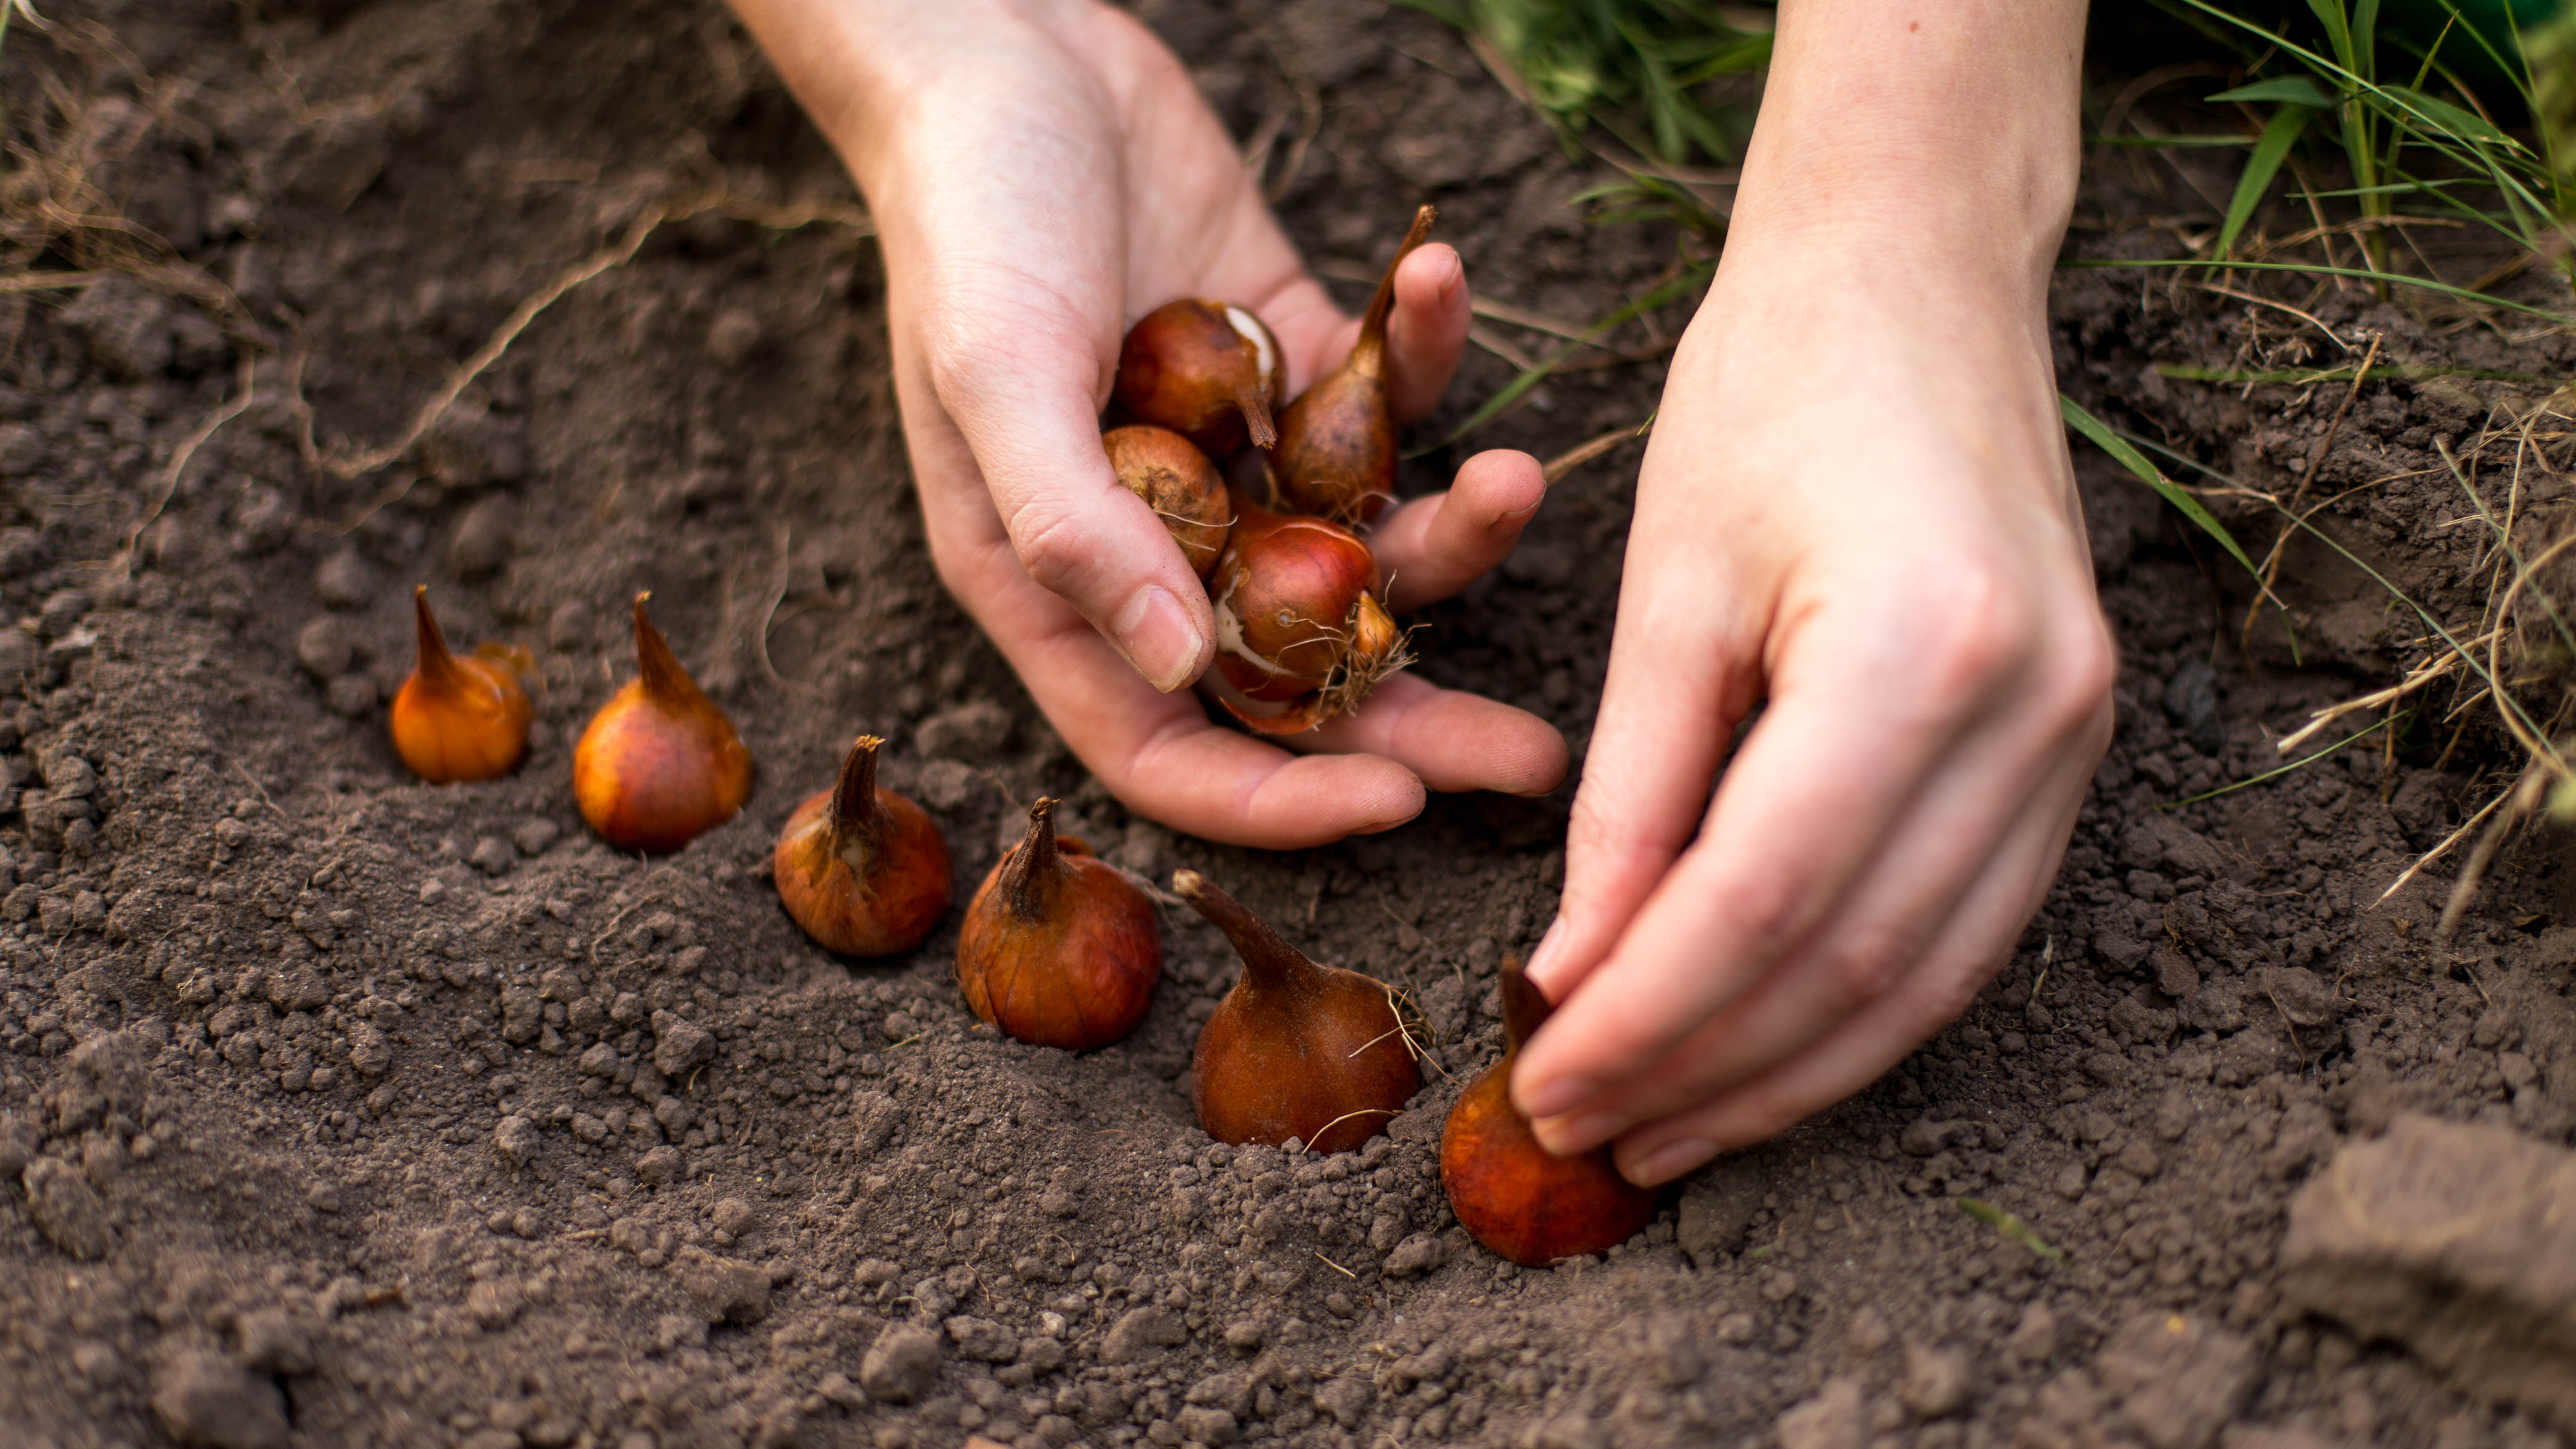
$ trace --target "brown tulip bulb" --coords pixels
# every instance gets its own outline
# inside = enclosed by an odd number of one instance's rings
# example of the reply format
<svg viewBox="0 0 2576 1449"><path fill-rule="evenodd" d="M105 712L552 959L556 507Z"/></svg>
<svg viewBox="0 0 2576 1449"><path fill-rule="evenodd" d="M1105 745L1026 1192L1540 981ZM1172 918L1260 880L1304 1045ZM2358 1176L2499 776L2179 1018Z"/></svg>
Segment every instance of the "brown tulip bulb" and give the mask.
<svg viewBox="0 0 2576 1449"><path fill-rule="evenodd" d="M1234 304L1182 298L1162 305L1139 320L1124 338L1113 393L1114 412L1124 420L1162 427L1183 434L1210 456L1225 457L1250 445L1266 449L1276 441L1274 414L1285 394L1284 356L1273 335L1248 309Z"/></svg>
<svg viewBox="0 0 2576 1449"><path fill-rule="evenodd" d="M1393 501L1398 457L1397 437L1385 374L1387 336L1397 268L1427 236L1436 213L1427 204L1421 208L1371 297L1357 342L1341 364L1298 396L1282 413L1272 463L1281 498L1287 507L1356 526L1372 519Z"/></svg>
<svg viewBox="0 0 2576 1449"><path fill-rule="evenodd" d="M1276 713L1255 713L1220 695L1220 704L1256 733L1285 734L1310 729L1357 706L1379 680L1412 662L1405 639L1375 595L1376 563L1369 547L1346 528L1319 517L1272 514L1237 496L1235 525L1209 579L1217 635L1216 670L1222 682L1248 700L1287 705Z"/></svg>
<svg viewBox="0 0 2576 1449"><path fill-rule="evenodd" d="M1441 1138L1441 1168L1444 1191L1457 1218L1480 1243L1499 1255L1524 1266L1542 1266L1567 1258L1600 1253L1643 1229L1656 1214L1657 1191L1635 1186L1618 1173L1607 1146L1568 1158L1552 1155L1537 1143L1529 1123L1509 1099L1509 1078L1520 1048L1550 1013L1550 1007L1516 960L1506 960L1500 977L1506 1034L1506 1053L1469 1086L1451 1110Z"/></svg>
<svg viewBox="0 0 2576 1449"><path fill-rule="evenodd" d="M1172 889L1225 933L1243 961L1243 973L1203 1027L1195 1050L1193 1100L1201 1126L1220 1142L1282 1145L1295 1138L1315 1152L1352 1150L1382 1131L1420 1086L1420 1075L1403 1025L1382 982L1354 972L1318 966L1232 898L1196 872L1175 874Z"/></svg>
<svg viewBox="0 0 2576 1449"><path fill-rule="evenodd" d="M620 849L652 853L675 852L694 837L730 819L749 798L754 762L728 718L695 684L646 614L647 593L638 593L632 607L640 675L621 689L592 717L574 751L574 787L581 814L602 837Z"/></svg>
<svg viewBox="0 0 2576 1449"><path fill-rule="evenodd" d="M1113 429L1103 435L1102 443L1120 483L1154 510L1201 579L1207 578L1225 542L1234 515L1223 477L1205 453L1182 434L1157 426L1132 425Z"/></svg>
<svg viewBox="0 0 2576 1449"><path fill-rule="evenodd" d="M831 951L854 956L885 956L912 950L930 933L948 909L952 888L951 857L941 831L922 808L908 798L874 784L881 738L861 735L846 756L835 786L807 798L788 819L773 852L773 876L785 909L810 938Z"/></svg>
<svg viewBox="0 0 2576 1449"><path fill-rule="evenodd" d="M1145 1015L1160 974L1162 950L1153 907L1141 889L1071 836L1057 837L1051 819L1056 801L1042 797L1031 806L1029 831L995 866L968 907L955 958L961 988L974 1014L1018 1040L1075 1052L1106 1046L1127 1036Z"/></svg>
<svg viewBox="0 0 2576 1449"><path fill-rule="evenodd" d="M426 586L415 587L416 663L390 708L389 731L398 754L417 777L435 784L496 778L513 770L524 758L533 708L519 680L533 663L524 651L489 642L478 647L475 656L460 658L450 653L426 600Z"/></svg>

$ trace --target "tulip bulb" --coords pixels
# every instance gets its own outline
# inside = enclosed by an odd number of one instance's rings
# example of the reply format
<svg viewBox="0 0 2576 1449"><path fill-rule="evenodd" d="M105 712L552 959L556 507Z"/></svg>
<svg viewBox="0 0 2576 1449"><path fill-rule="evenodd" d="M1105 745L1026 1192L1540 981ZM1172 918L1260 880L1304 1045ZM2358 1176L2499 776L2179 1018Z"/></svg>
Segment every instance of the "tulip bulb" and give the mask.
<svg viewBox="0 0 2576 1449"><path fill-rule="evenodd" d="M1237 522L1209 580L1217 635L1216 669L1223 683L1247 699L1288 706L1274 713L1258 714L1220 696L1226 710L1256 733L1285 734L1310 729L1357 706L1379 680L1412 662L1406 639L1375 595L1376 563L1368 546L1346 528L1321 518L1271 514L1236 498Z"/></svg>
<svg viewBox="0 0 2576 1449"><path fill-rule="evenodd" d="M1397 268L1427 237L1436 212L1427 204L1421 208L1381 278L1364 315L1360 336L1343 363L1293 400L1281 415L1272 465L1282 500L1293 510L1327 517L1354 526L1369 521L1393 501L1398 457L1397 437L1385 374L1387 336Z"/></svg>
<svg viewBox="0 0 2576 1449"><path fill-rule="evenodd" d="M1555 1157L1538 1144L1529 1122L1509 1099L1509 1079L1519 1050L1551 1010L1516 960L1507 960L1500 976L1506 1035L1506 1053L1468 1087L1451 1110L1442 1135L1441 1168L1444 1190L1455 1216L1480 1243L1499 1255L1524 1266L1543 1266L1566 1258L1600 1253L1634 1235L1653 1219L1657 1203L1656 1190L1634 1186L1618 1173L1607 1146L1572 1157Z"/></svg>
<svg viewBox="0 0 2576 1449"><path fill-rule="evenodd" d="M448 650L426 598L426 586L415 589L416 663L393 702L388 727L398 755L417 777L434 784L491 779L511 772L525 755L533 708L519 680L532 663L525 651L494 643L481 644L473 657L458 658Z"/></svg>
<svg viewBox="0 0 2576 1449"><path fill-rule="evenodd" d="M1383 983L1356 972L1318 966L1236 901L1196 872L1180 871L1173 878L1173 890L1225 933L1243 961L1243 972L1204 1026L1195 1049L1193 1101L1201 1126L1220 1142L1281 1145L1294 1138L1316 1152L1350 1151L1381 1132L1421 1084L1404 1026Z"/></svg>
<svg viewBox="0 0 2576 1449"><path fill-rule="evenodd" d="M1073 836L1058 837L1051 824L1055 800L1042 797L1032 805L1028 832L995 864L968 907L955 957L961 989L974 1014L1018 1040L1075 1052L1106 1046L1127 1036L1145 1015L1160 974L1162 949L1153 907L1142 891Z"/></svg>
<svg viewBox="0 0 2576 1449"><path fill-rule="evenodd" d="M601 836L619 849L656 853L676 851L694 837L730 819L749 798L754 762L728 718L695 684L646 614L647 593L638 593L632 607L640 675L621 689L592 717L574 752L574 789L582 815Z"/></svg>
<svg viewBox="0 0 2576 1449"><path fill-rule="evenodd" d="M1162 427L1136 425L1115 428L1103 435L1102 443L1120 483L1155 511L1202 581L1208 576L1226 540L1234 514L1222 475L1204 452L1183 435Z"/></svg>
<svg viewBox="0 0 2576 1449"><path fill-rule="evenodd" d="M831 951L853 956L885 956L912 950L935 928L951 901L951 856L939 828L916 802L874 784L881 738L861 735L846 756L834 787L809 796L789 818L774 849L773 876L785 909L810 938Z"/></svg>
<svg viewBox="0 0 2576 1449"><path fill-rule="evenodd" d="M1116 413L1127 420L1158 426L1183 434L1209 455L1223 457L1251 445L1267 450L1277 439L1274 414L1285 394L1284 356L1273 335L1248 309L1234 304L1182 298L1162 305L1139 320L1124 338L1112 395Z"/></svg>

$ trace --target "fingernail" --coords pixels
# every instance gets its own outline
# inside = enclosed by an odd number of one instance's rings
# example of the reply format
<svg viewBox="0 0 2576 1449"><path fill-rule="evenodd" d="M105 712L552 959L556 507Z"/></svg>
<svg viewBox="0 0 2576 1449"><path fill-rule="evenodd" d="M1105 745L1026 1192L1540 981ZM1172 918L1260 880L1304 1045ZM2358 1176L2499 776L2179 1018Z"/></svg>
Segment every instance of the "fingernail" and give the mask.
<svg viewBox="0 0 2576 1449"><path fill-rule="evenodd" d="M1535 1084L1523 1096L1521 1106L1525 1113L1535 1119L1555 1118L1569 1112L1600 1092L1599 1085L1591 1080L1574 1076L1557 1076Z"/></svg>
<svg viewBox="0 0 2576 1449"><path fill-rule="evenodd" d="M1170 693L1191 683L1204 642L1184 605L1168 590L1150 583L1136 590L1112 624L1113 639L1135 668L1159 691Z"/></svg>
<svg viewBox="0 0 2576 1449"><path fill-rule="evenodd" d="M1569 1156L1586 1151L1615 1136L1629 1124L1615 1112L1597 1111L1563 1116L1534 1116L1533 1133L1543 1148L1555 1155Z"/></svg>
<svg viewBox="0 0 2576 1449"><path fill-rule="evenodd" d="M1687 1138L1670 1142L1648 1153L1626 1174L1642 1186L1660 1185L1693 1170L1713 1158L1719 1152L1715 1143L1703 1139Z"/></svg>
<svg viewBox="0 0 2576 1449"><path fill-rule="evenodd" d="M1558 953L1562 948L1565 920L1560 916L1550 924L1529 956L1525 971L1532 981L1544 989Z"/></svg>

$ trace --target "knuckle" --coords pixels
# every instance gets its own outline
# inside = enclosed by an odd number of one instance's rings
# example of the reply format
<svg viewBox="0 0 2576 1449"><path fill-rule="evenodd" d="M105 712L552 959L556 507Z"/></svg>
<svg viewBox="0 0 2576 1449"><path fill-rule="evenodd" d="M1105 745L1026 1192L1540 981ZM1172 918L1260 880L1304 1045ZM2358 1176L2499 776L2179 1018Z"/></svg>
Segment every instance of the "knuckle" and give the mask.
<svg viewBox="0 0 2576 1449"><path fill-rule="evenodd" d="M1083 533L1074 510L1052 501L1032 501L1022 505L1006 523L1015 551L1033 581L1053 593L1064 594L1085 582L1093 554L1083 543Z"/></svg>
<svg viewBox="0 0 2576 1449"><path fill-rule="evenodd" d="M1716 903L1717 917L1745 955L1758 960L1775 959L1786 951L1803 924L1805 896L1801 882L1787 871L1775 867L1759 866L1741 872L1721 888Z"/></svg>
<svg viewBox="0 0 2576 1449"><path fill-rule="evenodd" d="M2037 637L2040 612L2017 581L1990 565L1965 565L1954 570L1916 615L1909 631L1915 636L1915 655L1932 699L1953 703L1980 694L2018 667L2028 656Z"/></svg>
<svg viewBox="0 0 2576 1449"><path fill-rule="evenodd" d="M1829 1004L1840 1015L1847 1015L1880 999L1892 989L1914 954L1909 934L1886 928L1863 929L1824 953L1818 965Z"/></svg>

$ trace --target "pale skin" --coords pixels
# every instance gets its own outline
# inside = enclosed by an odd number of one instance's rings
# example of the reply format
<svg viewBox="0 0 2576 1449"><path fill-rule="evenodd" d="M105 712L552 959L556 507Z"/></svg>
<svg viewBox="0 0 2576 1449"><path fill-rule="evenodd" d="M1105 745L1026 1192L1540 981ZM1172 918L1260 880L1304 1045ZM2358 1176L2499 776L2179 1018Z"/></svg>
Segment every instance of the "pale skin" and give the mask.
<svg viewBox="0 0 2576 1449"><path fill-rule="evenodd" d="M1559 1011L1523 1052L1512 1089L1555 1151L1611 1145L1629 1177L1659 1183L1778 1131L1869 1083L1959 1012L2001 964L2048 887L2109 730L2113 653L2096 605L2044 330L2045 287L2074 193L2082 0L1782 0L1776 53L1718 278L1675 356L1640 478L1608 679L1572 822L1561 911L1529 967ZM1529 713L1398 675L1354 714L1281 747L1214 725L1189 689L1211 659L1209 602L1156 518L1113 480L1095 438L1125 325L1157 303L1188 294L1251 305L1281 338L1295 391L1344 354L1356 330L1299 262L1186 73L1140 25L1088 0L734 0L858 180L882 231L897 384L935 564L1074 751L1132 811L1209 838L1285 850L1402 824L1433 790L1550 791L1568 768L1564 741ZM1534 459L1497 450L1468 459L1447 492L1405 503L1372 536L1399 612L1449 595L1504 558L1545 493ZM1458 255L1434 243L1400 269L1389 368L1399 414L1429 412L1458 361L1470 314ZM1757 703L1765 708L1729 763L1727 746ZM1390 238L1412 198L1388 205Z"/></svg>

